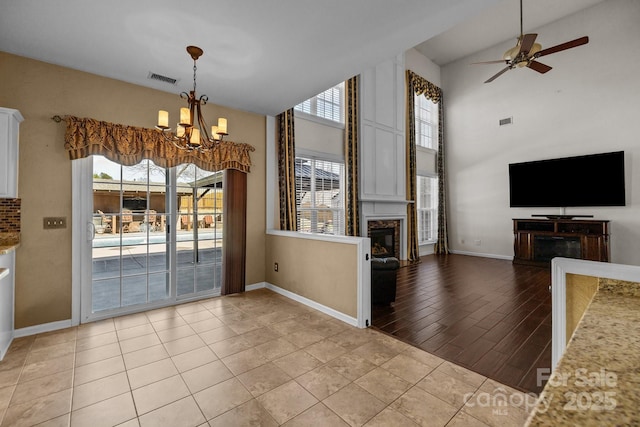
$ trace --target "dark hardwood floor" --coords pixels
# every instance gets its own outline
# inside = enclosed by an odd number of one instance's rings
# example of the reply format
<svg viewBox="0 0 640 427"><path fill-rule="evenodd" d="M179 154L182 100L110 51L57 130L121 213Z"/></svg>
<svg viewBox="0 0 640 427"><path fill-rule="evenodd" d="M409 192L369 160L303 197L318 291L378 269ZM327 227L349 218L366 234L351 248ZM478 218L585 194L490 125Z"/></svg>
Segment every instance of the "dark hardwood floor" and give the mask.
<svg viewBox="0 0 640 427"><path fill-rule="evenodd" d="M422 256L421 263L402 267L398 270L396 302L389 306L372 306L372 325L376 328L452 362L517 389L539 393L543 385L537 385L537 368L551 368L551 295L548 289L551 281L549 268L513 265L512 261L450 254Z"/></svg>

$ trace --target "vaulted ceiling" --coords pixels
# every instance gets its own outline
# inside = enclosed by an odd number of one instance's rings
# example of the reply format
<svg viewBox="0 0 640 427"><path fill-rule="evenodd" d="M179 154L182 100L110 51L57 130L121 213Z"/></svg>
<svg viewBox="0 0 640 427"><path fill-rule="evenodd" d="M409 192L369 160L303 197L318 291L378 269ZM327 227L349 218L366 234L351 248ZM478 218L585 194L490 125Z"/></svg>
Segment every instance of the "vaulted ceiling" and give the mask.
<svg viewBox="0 0 640 427"><path fill-rule="evenodd" d="M187 45L197 45L205 51L198 64L198 93L206 93L213 103L262 114L274 115L374 65L415 46L438 64L443 64L517 36L519 32L519 4L517 0L220 0L214 1L124 0L19 0L0 3L0 50L19 55L177 94L193 86L193 63L185 49ZM525 4L525 30L550 22L602 0L527 0ZM176 85L148 79L150 72L177 79Z"/></svg>

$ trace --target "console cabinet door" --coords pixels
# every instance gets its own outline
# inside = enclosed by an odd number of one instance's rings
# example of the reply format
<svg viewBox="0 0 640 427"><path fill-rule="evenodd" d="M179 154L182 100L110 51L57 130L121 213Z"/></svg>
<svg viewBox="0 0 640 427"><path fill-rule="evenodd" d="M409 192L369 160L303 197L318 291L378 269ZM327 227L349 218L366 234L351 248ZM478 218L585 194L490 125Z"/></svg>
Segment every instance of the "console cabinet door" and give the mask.
<svg viewBox="0 0 640 427"><path fill-rule="evenodd" d="M19 125L23 118L19 111L12 109L4 108L0 108L0 198L17 198L18 182L18 141Z"/></svg>
<svg viewBox="0 0 640 427"><path fill-rule="evenodd" d="M533 256L533 249L532 234L528 233L515 233L515 258L522 260L532 260Z"/></svg>
<svg viewBox="0 0 640 427"><path fill-rule="evenodd" d="M582 247L583 253L583 259L591 260L595 261L608 262L608 255L607 250L608 246L606 243L606 236L585 236Z"/></svg>

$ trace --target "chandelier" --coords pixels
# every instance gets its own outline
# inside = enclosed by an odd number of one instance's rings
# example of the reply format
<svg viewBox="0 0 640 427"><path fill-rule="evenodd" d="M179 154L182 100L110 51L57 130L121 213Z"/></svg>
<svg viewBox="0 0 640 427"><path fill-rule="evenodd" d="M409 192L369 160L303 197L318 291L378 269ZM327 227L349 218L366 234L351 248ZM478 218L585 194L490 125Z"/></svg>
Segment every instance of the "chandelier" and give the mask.
<svg viewBox="0 0 640 427"><path fill-rule="evenodd" d="M208 100L208 95L196 96L196 73L197 69L196 62L203 53L201 48L194 46L188 46L186 49L194 62L193 69L193 90L188 93L184 92L180 93L180 97L187 100L188 106L180 109L180 119L176 126L176 132L172 134L169 124L169 115L167 111L161 110L158 113L158 122L156 129L162 132L165 138L181 149L189 150L206 151L210 150L227 135L227 118L219 118L217 126L211 126L211 136L209 136L208 129L201 112L201 106L206 104Z"/></svg>

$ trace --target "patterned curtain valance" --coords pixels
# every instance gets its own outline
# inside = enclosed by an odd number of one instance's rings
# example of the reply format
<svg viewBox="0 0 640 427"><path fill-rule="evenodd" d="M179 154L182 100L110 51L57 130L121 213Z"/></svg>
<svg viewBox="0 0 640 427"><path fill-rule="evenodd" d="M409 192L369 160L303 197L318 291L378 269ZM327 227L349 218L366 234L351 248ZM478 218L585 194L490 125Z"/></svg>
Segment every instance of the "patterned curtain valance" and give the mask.
<svg viewBox="0 0 640 427"><path fill-rule="evenodd" d="M256 151L254 147L248 144L229 141L222 141L212 150L200 153L180 149L170 142L165 140L162 134L156 130L111 123L85 118L67 116L63 118L66 122L65 146L71 160L87 157L91 155L101 155L117 163L127 166L131 166L137 164L144 159L150 159L158 166L168 168L187 163L192 163L204 170L213 172L228 169L235 169L245 173L250 172L251 161L249 152Z"/></svg>
<svg viewBox="0 0 640 427"><path fill-rule="evenodd" d="M407 69L407 76L410 87L413 87L416 96L423 95L429 99L434 103L439 103L442 96L442 90L438 87L422 77L411 71Z"/></svg>

